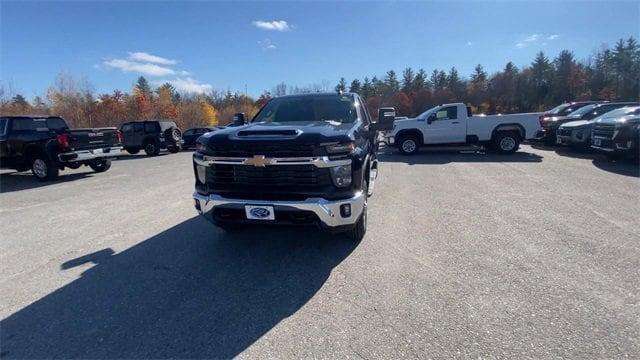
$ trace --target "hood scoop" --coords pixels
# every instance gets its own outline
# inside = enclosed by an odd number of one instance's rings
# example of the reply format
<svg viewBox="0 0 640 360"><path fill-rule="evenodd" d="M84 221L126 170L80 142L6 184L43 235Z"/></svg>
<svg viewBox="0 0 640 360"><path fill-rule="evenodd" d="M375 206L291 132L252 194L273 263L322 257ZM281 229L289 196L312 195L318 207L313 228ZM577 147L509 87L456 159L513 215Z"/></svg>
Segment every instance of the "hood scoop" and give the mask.
<svg viewBox="0 0 640 360"><path fill-rule="evenodd" d="M241 138L246 137L293 137L297 136L303 132L298 129L283 129L281 130L242 130L237 133L237 136Z"/></svg>

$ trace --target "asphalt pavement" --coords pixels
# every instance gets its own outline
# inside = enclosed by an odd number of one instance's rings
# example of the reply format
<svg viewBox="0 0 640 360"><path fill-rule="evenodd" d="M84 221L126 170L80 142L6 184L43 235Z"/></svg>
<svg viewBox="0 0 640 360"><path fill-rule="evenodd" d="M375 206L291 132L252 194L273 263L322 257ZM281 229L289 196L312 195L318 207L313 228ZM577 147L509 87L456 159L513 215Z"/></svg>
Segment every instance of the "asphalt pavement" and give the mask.
<svg viewBox="0 0 640 360"><path fill-rule="evenodd" d="M41 184L26 173L3 172L0 177L0 352L2 358L395 358L640 358L640 178L637 164L612 162L600 156L526 145L514 155L428 151L409 157L387 152L382 155L375 195L370 199L369 225L365 239L359 244L312 229L252 228L227 234L197 216L192 204L193 176L190 152L153 157L125 156L104 173L95 175L89 168L62 171L59 181Z"/></svg>

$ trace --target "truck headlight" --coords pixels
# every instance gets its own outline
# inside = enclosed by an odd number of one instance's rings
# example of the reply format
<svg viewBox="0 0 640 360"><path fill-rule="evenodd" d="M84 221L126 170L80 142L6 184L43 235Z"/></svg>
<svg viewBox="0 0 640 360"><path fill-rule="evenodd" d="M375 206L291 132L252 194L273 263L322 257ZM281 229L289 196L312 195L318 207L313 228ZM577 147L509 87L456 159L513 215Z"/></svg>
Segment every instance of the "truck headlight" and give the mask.
<svg viewBox="0 0 640 360"><path fill-rule="evenodd" d="M199 152L206 152L207 148L207 146L205 144L198 142L196 144L196 150Z"/></svg>
<svg viewBox="0 0 640 360"><path fill-rule="evenodd" d="M353 143L343 143L341 144L334 144L326 146L326 148L327 152L331 154L340 153L352 153L355 147Z"/></svg>
<svg viewBox="0 0 640 360"><path fill-rule="evenodd" d="M196 164L196 172L198 180L200 183L205 184L206 182L206 167L198 164Z"/></svg>
<svg viewBox="0 0 640 360"><path fill-rule="evenodd" d="M330 167L331 171L332 179L336 187L347 187L351 185L352 180L351 165L344 165L340 166Z"/></svg>

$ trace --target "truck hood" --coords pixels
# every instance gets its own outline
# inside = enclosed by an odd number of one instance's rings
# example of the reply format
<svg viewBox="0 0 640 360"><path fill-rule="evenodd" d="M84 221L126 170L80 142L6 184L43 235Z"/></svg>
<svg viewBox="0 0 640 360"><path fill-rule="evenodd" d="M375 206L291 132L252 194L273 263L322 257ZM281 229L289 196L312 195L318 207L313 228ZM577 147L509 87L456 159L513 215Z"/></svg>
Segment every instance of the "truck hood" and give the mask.
<svg viewBox="0 0 640 360"><path fill-rule="evenodd" d="M593 121L585 120L578 120L580 121L575 121L567 122L560 127L564 128L568 128L575 129L583 127L588 127L592 126L594 122Z"/></svg>
<svg viewBox="0 0 640 360"><path fill-rule="evenodd" d="M266 142L286 144L318 144L355 141L354 132L356 128L356 123L320 122L284 122L282 123L253 123L242 126L232 127L225 128L217 131L208 133L200 137L199 141L207 145L219 145L241 141L246 143L251 141L263 143Z"/></svg>

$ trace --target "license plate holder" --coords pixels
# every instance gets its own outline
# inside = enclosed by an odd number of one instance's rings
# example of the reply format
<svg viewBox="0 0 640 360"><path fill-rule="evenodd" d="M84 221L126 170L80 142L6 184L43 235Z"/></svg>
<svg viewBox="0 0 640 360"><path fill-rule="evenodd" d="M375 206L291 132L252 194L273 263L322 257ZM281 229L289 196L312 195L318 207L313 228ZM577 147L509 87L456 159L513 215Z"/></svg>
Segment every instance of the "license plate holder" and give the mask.
<svg viewBox="0 0 640 360"><path fill-rule="evenodd" d="M275 220L275 215L273 206L259 205L245 205L245 210L246 218L250 220L254 220L271 221Z"/></svg>

